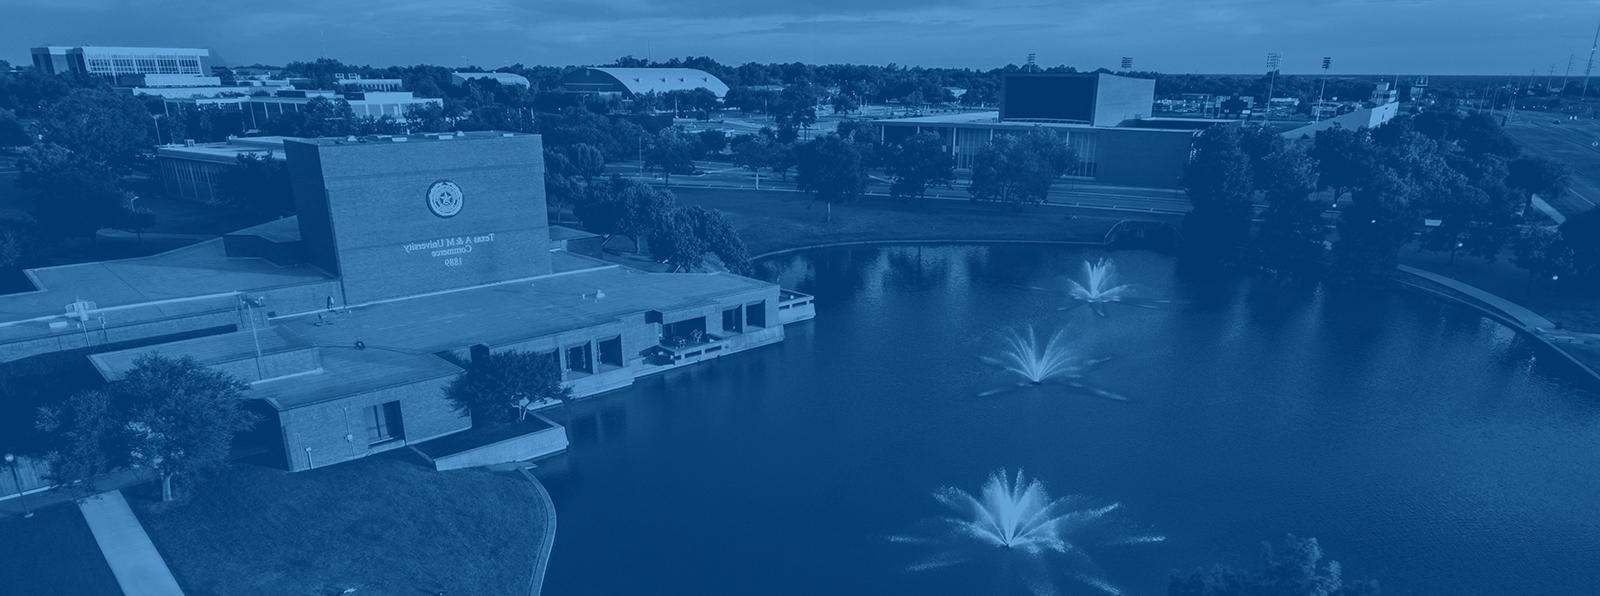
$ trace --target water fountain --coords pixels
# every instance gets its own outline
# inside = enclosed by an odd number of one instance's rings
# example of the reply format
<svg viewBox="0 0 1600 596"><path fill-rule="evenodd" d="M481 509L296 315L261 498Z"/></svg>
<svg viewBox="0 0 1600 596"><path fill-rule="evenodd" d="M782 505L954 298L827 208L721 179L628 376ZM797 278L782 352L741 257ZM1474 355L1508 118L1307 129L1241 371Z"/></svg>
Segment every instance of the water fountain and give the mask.
<svg viewBox="0 0 1600 596"><path fill-rule="evenodd" d="M1069 279L1067 295L1076 302L1057 310L1071 310L1087 305L1097 315L1102 317L1107 316L1106 306L1110 304L1120 304L1143 308L1156 308L1170 303L1170 301L1146 298L1137 295L1136 288L1131 284L1117 284L1118 278L1115 264L1111 260L1102 258L1096 261L1083 261L1084 280ZM1051 291L1045 288L1034 287L1030 289Z"/></svg>
<svg viewBox="0 0 1600 596"><path fill-rule="evenodd" d="M1032 326L1007 334L1004 339L1004 347L998 356L980 356L980 361L1021 377L1020 382L982 392L980 396L990 396L1013 390L1050 384L1060 384L1095 396L1118 401L1127 401L1126 397L1088 384L1086 374L1110 358L1087 358L1080 356L1069 347L1065 328L1054 333L1048 341L1040 343Z"/></svg>
<svg viewBox="0 0 1600 596"><path fill-rule="evenodd" d="M1020 469L1013 477L1004 469L993 472L977 495L950 486L934 492L935 499L948 510L947 515L924 521L925 531L915 535L890 537L894 542L932 547L933 555L909 567L909 571L925 571L992 559L1015 575L1011 579L1036 596L1056 593L1052 579L1058 572L1113 596L1122 593L1093 561L1086 549L1101 546L1147 544L1165 541L1163 536L1126 533L1113 519L1121 504L1091 506L1087 497L1073 496L1053 499L1039 480L1027 478Z"/></svg>

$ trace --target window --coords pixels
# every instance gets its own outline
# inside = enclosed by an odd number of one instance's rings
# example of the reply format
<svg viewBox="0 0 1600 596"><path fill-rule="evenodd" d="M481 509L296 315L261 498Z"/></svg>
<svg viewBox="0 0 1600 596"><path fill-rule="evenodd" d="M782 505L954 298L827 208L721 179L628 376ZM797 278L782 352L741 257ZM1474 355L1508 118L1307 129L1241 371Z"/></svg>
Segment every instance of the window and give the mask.
<svg viewBox="0 0 1600 596"><path fill-rule="evenodd" d="M722 329L727 332L737 333L742 331L743 327L743 308L736 306L722 311Z"/></svg>
<svg viewBox="0 0 1600 596"><path fill-rule="evenodd" d="M767 327L765 301L755 303L745 306L746 321L749 326L754 327Z"/></svg>
<svg viewBox="0 0 1600 596"><path fill-rule="evenodd" d="M400 409L400 402L392 401L365 408L367 433L370 446L404 438L403 426Z"/></svg>
<svg viewBox="0 0 1600 596"><path fill-rule="evenodd" d="M585 343L574 347L567 348L567 363L566 370L574 372L589 373L593 373L593 364L591 358L591 347L589 343Z"/></svg>
<svg viewBox="0 0 1600 596"><path fill-rule="evenodd" d="M600 364L620 367L624 365L621 338L620 336L600 341L598 345L599 357Z"/></svg>

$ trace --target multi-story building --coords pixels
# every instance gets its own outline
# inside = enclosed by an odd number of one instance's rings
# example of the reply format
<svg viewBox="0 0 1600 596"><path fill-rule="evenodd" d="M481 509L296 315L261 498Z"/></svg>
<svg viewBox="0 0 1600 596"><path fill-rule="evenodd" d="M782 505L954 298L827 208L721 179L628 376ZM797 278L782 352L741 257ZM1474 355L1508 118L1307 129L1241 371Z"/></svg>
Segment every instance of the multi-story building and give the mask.
<svg viewBox="0 0 1600 596"><path fill-rule="evenodd" d="M260 413L262 424L250 441L290 470L306 470L413 445L430 454L429 440L467 430L474 424L443 392L471 361L497 351L516 350L543 355L562 370L562 382L581 397L625 387L637 378L783 341L785 324L812 316L811 298L770 283L727 273L650 273L566 251L571 233L552 234L545 205L541 138L536 135L486 132L351 139L284 139L298 214L155 256L27 270L34 291L0 296L0 366L26 360L40 384L74 374L118 380L145 354L189 358L248 383L247 406Z"/></svg>
<svg viewBox="0 0 1600 596"><path fill-rule="evenodd" d="M114 78L120 75L161 74L208 75L209 50L194 48L166 48L87 46L75 47L45 46L32 49L33 64L45 73L58 74L74 73Z"/></svg>

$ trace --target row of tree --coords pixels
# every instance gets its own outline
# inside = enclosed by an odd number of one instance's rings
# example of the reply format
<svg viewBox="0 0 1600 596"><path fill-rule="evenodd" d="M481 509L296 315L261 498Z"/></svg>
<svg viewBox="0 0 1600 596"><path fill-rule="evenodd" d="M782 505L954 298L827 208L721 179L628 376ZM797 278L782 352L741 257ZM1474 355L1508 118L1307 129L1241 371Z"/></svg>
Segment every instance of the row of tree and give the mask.
<svg viewBox="0 0 1600 596"><path fill-rule="evenodd" d="M1375 130L1330 129L1318 133L1311 145L1285 140L1265 128L1235 125L1211 128L1199 135L1184 181L1193 209L1184 221L1185 257L1195 262L1214 263L1244 261L1287 274L1317 274L1327 266L1337 280L1368 281L1384 278L1394 270L1400 248L1416 236L1428 250L1466 253L1494 261L1519 234L1523 214L1535 193L1555 196L1565 185L1565 172L1551 161L1521 156L1518 146L1488 116L1426 113L1417 117L1403 117ZM1337 239L1329 252L1329 209L1337 206ZM1257 204L1267 205L1256 227ZM1330 193L1315 199L1318 190Z"/></svg>
<svg viewBox="0 0 1600 596"><path fill-rule="evenodd" d="M632 239L634 253L641 253L646 247L653 259L670 266L673 271L692 271L705 268L722 269L742 274L749 272L750 262L744 243L725 216L719 211L696 206L680 206L670 192L639 181L614 175L608 179L586 183L574 208L575 214L587 230L603 236L602 246L618 235Z"/></svg>

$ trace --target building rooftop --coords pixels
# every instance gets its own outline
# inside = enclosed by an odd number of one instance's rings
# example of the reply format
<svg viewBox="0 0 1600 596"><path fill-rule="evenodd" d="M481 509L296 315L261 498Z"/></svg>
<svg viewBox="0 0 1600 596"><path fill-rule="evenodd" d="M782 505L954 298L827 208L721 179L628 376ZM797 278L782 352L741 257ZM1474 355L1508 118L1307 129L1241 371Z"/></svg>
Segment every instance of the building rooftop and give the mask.
<svg viewBox="0 0 1600 596"><path fill-rule="evenodd" d="M672 91L685 91L704 87L720 97L724 96L730 88L725 83L716 77L702 70L685 68L615 68L604 67L588 69L608 75L626 87L632 94L661 93Z"/></svg>
<svg viewBox="0 0 1600 596"><path fill-rule="evenodd" d="M984 111L943 114L915 117L879 120L874 121L875 124L913 126L919 125L936 126L940 125L947 126L955 125L980 126L999 128L1023 128L1040 127L1058 129L1102 130L1112 128L1119 130L1137 130L1170 132L1184 129L1177 127L1170 128L1134 126L1110 127L1099 127L1084 123L1016 121L1004 121L1000 119L998 111Z"/></svg>
<svg viewBox="0 0 1600 596"><path fill-rule="evenodd" d="M139 309L140 315L130 313L123 318L139 318L185 314L214 308L219 298L230 298L240 292L326 281L333 277L311 265L280 266L259 258L233 258L226 255L222 239L218 238L159 254L145 257L32 269L25 272L38 290L0 296L0 340L44 334L49 320L60 319L67 305L80 299L94 302L99 312Z"/></svg>
<svg viewBox="0 0 1600 596"><path fill-rule="evenodd" d="M253 383L250 397L265 399L278 409L288 409L387 386L407 384L457 374L462 369L435 354L475 344L503 345L589 327L654 310L671 317L672 313L702 306L726 295L769 288L769 283L724 273L648 273L587 257L558 251L553 254L555 273L537 278L386 301L331 313L295 315L277 319L254 335L245 331L93 355L90 359L107 379L120 378L141 355L155 353L173 357L189 356L206 365L232 362L244 365L255 357L257 340L265 357L316 350L315 366Z"/></svg>
<svg viewBox="0 0 1600 596"><path fill-rule="evenodd" d="M368 346L426 353L457 349L473 343L502 345L588 327L654 309L669 314L713 302L716 297L771 287L769 283L725 273L649 273L574 254L559 252L552 253L555 273L548 276L354 307L320 321L314 314L274 320L315 345L349 346L360 340Z"/></svg>
<svg viewBox="0 0 1600 596"><path fill-rule="evenodd" d="M516 133L500 131L473 131L471 132L437 133L423 133L407 135L378 135L363 137L343 137L295 138L295 142L324 146L332 146L376 144L395 142L425 142L486 140L506 137L525 136L534 136L527 133Z"/></svg>

